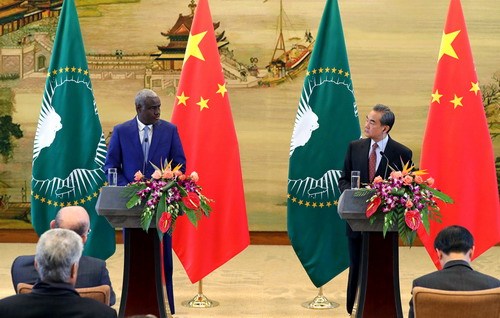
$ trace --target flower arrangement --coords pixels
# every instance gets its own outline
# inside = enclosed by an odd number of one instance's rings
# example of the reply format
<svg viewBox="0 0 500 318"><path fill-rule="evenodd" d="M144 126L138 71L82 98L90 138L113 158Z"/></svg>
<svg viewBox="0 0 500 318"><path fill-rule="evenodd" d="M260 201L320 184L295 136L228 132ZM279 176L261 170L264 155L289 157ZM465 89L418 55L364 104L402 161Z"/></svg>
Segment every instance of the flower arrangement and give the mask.
<svg viewBox="0 0 500 318"><path fill-rule="evenodd" d="M203 216L209 217L211 209L209 203L211 200L205 197L202 193L202 188L197 184L199 177L197 173L193 171L188 177L180 170L181 164L172 169L170 162L164 167L159 168L153 164L155 170L150 179L146 179L140 171L136 172L133 182L129 183L125 189L124 195L130 198L126 205L129 209L135 206L140 205L145 201L144 207L141 216L141 228L147 232L154 217L159 238L162 238L164 233L171 235L174 229L177 218L185 214L193 225L197 226L199 220Z"/></svg>
<svg viewBox="0 0 500 318"><path fill-rule="evenodd" d="M356 195L365 195L369 192L375 192L367 201L369 203L366 209L366 215L372 225L378 217L383 218L383 235L385 236L388 230L396 226L400 237L404 243L411 246L416 236L416 231L423 225L428 234L429 230L429 221L433 220L437 222L441 222L441 215L436 202L436 198L447 203L453 203L453 201L449 196L438 190L432 187L435 180L431 177L424 179L423 176L427 174L424 170L414 170L414 166L410 166L407 162L404 166L402 171L393 170L387 180L385 180L378 176L369 184L364 188L357 191Z"/></svg>

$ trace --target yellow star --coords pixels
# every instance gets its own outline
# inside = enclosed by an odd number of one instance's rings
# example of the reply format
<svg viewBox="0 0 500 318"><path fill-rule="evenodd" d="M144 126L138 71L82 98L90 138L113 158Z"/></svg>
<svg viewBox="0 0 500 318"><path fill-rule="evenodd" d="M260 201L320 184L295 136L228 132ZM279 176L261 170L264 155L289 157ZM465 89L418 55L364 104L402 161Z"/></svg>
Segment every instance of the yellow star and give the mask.
<svg viewBox="0 0 500 318"><path fill-rule="evenodd" d="M192 56L199 59L203 61L205 61L205 59L199 47L200 43L204 37L206 35L207 31L205 31L194 35L190 34L188 41L184 59L183 64L187 61L190 56Z"/></svg>
<svg viewBox="0 0 500 318"><path fill-rule="evenodd" d="M88 75L89 71L88 73L88 70L85 70L84 73L84 75Z"/></svg>
<svg viewBox="0 0 500 318"><path fill-rule="evenodd" d="M50 72L47 72L47 77L50 77L51 73L50 75Z"/></svg>
<svg viewBox="0 0 500 318"><path fill-rule="evenodd" d="M303 205L303 200L299 200L298 203L299 205Z"/></svg>
<svg viewBox="0 0 500 318"><path fill-rule="evenodd" d="M344 75L346 77L350 76L349 75L349 72L345 72Z"/></svg>
<svg viewBox="0 0 500 318"><path fill-rule="evenodd" d="M205 108L209 108L208 105L208 103L209 99L203 99L203 97L200 97L200 101L197 103L196 104L200 106L200 111L201 111Z"/></svg>
<svg viewBox="0 0 500 318"><path fill-rule="evenodd" d="M81 73L82 71L82 69L80 68L78 68L78 73Z"/></svg>
<svg viewBox="0 0 500 318"><path fill-rule="evenodd" d="M71 70L73 72L77 71L76 70L76 67L72 67Z"/></svg>
<svg viewBox="0 0 500 318"><path fill-rule="evenodd" d="M87 197L87 201L91 201L92 197L90 195L88 196Z"/></svg>
<svg viewBox="0 0 500 318"><path fill-rule="evenodd" d="M436 90L432 95L431 93L432 99L431 103L435 102L436 100L439 104L440 102L440 98L444 95L439 94L438 89L436 89Z"/></svg>
<svg viewBox="0 0 500 318"><path fill-rule="evenodd" d="M59 71L59 73L63 73L64 69L62 68L60 68Z"/></svg>
<svg viewBox="0 0 500 318"><path fill-rule="evenodd" d="M74 206L78 205L78 200L74 200L73 203L73 205L76 205Z"/></svg>
<svg viewBox="0 0 500 318"><path fill-rule="evenodd" d="M324 203L322 201L319 205L320 208L323 208L324 207Z"/></svg>
<svg viewBox="0 0 500 318"><path fill-rule="evenodd" d="M328 206L326 207L331 207L332 205L332 204L329 200L326 205Z"/></svg>
<svg viewBox="0 0 500 318"><path fill-rule="evenodd" d="M447 55L454 58L458 59L458 57L452 45L452 43L458 35L460 32L460 30L446 34L443 32L440 48L439 53L438 61L440 60L442 56L446 54Z"/></svg>
<svg viewBox="0 0 500 318"><path fill-rule="evenodd" d="M65 68L65 72L69 72L70 68L68 66L66 67Z"/></svg>
<svg viewBox="0 0 500 318"><path fill-rule="evenodd" d="M316 69L313 69L312 72L314 74L316 74L317 70L316 72Z"/></svg>
<svg viewBox="0 0 500 318"><path fill-rule="evenodd" d="M83 204L85 203L85 199L83 197L81 200L80 198L80 203Z"/></svg>
<svg viewBox="0 0 500 318"><path fill-rule="evenodd" d="M327 74L330 70L330 68L328 67L327 68L326 66L325 71Z"/></svg>
<svg viewBox="0 0 500 318"><path fill-rule="evenodd" d="M477 93L480 89L479 84L478 86L478 82L474 83L475 82L471 82L471 86L472 84L470 91L473 91L477 97Z"/></svg>
<svg viewBox="0 0 500 318"><path fill-rule="evenodd" d="M297 198L295 197L293 197L292 200L292 202L297 202Z"/></svg>
<svg viewBox="0 0 500 318"><path fill-rule="evenodd" d="M461 101L463 97L457 97L455 93L454 98L454 99L450 101L450 102L454 104L454 108L455 108L459 106L463 106L461 102Z"/></svg>
<svg viewBox="0 0 500 318"><path fill-rule="evenodd" d="M223 98L224 96L227 91L227 90L225 86L226 84L224 83L223 85L217 84L219 88L217 92L215 93L220 93L222 96Z"/></svg>
<svg viewBox="0 0 500 318"><path fill-rule="evenodd" d="M323 73L323 68L319 68L319 73Z"/></svg>
<svg viewBox="0 0 500 318"><path fill-rule="evenodd" d="M306 76L309 76L310 74L310 72L308 71L306 71Z"/></svg>
<svg viewBox="0 0 500 318"><path fill-rule="evenodd" d="M40 201L41 201L43 204L46 200L43 196Z"/></svg>
<svg viewBox="0 0 500 318"><path fill-rule="evenodd" d="M332 73L336 73L337 71L337 69L335 67L332 69L331 70Z"/></svg>
<svg viewBox="0 0 500 318"><path fill-rule="evenodd" d="M184 104L186 106L187 106L186 102L190 97L184 95L184 91L183 91L180 96L176 96L178 100L178 101L177 105Z"/></svg>
<svg viewBox="0 0 500 318"><path fill-rule="evenodd" d="M97 197L98 195L97 191L96 193L95 191L93 194L93 197Z"/></svg>
<svg viewBox="0 0 500 318"><path fill-rule="evenodd" d="M57 70L55 69L51 72L55 75L57 74Z"/></svg>
<svg viewBox="0 0 500 318"><path fill-rule="evenodd" d="M306 200L305 206L308 207L310 206L310 203L307 201Z"/></svg>
<svg viewBox="0 0 500 318"><path fill-rule="evenodd" d="M48 200L47 203L48 205L52 205L52 200Z"/></svg>
<svg viewBox="0 0 500 318"><path fill-rule="evenodd" d="M60 202L59 205L60 207L64 207L65 206L64 202Z"/></svg>
<svg viewBox="0 0 500 318"><path fill-rule="evenodd" d="M37 194L33 197L38 200L39 199L39 195Z"/></svg>
<svg viewBox="0 0 500 318"><path fill-rule="evenodd" d="M336 206L338 206L338 200L335 200L333 204Z"/></svg>
<svg viewBox="0 0 500 318"><path fill-rule="evenodd" d="M317 203L315 202L313 202L312 205L313 208L316 208L317 207Z"/></svg>

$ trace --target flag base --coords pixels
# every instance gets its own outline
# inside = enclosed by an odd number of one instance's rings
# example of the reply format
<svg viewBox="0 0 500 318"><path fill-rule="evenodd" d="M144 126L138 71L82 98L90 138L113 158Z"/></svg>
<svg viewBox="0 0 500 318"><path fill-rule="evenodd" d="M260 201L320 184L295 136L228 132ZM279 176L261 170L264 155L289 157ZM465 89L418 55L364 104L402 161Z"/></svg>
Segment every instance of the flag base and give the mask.
<svg viewBox="0 0 500 318"><path fill-rule="evenodd" d="M335 308L339 306L339 304L334 302L329 301L323 294L322 289L322 287L320 287L318 295L311 301L302 303L302 306L309 309L330 309Z"/></svg>
<svg viewBox="0 0 500 318"><path fill-rule="evenodd" d="M182 302L182 305L186 307L195 308L209 308L218 306L219 304L217 301L209 300L205 295L201 293L202 294L198 293L192 300Z"/></svg>

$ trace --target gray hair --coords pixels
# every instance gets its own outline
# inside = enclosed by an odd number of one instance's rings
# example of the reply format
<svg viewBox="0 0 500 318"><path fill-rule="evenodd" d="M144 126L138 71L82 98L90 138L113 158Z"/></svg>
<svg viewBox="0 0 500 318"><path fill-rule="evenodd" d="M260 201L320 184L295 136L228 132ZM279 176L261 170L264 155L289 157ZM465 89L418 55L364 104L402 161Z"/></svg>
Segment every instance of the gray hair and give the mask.
<svg viewBox="0 0 500 318"><path fill-rule="evenodd" d="M158 95L153 90L147 89L142 89L136 94L135 99L135 106L138 107L138 106L143 107L148 99L159 99Z"/></svg>
<svg viewBox="0 0 500 318"><path fill-rule="evenodd" d="M37 270L42 281L51 282L70 282L71 268L73 264L78 264L80 258L82 254L83 246L81 237L73 231L65 229L51 229L42 234L36 246L36 251L35 260L37 264Z"/></svg>
<svg viewBox="0 0 500 318"><path fill-rule="evenodd" d="M388 106L382 104L378 104L373 107L373 111L379 112L383 114L380 120L381 124L389 126L389 131L391 130L394 124L395 120L395 115Z"/></svg>

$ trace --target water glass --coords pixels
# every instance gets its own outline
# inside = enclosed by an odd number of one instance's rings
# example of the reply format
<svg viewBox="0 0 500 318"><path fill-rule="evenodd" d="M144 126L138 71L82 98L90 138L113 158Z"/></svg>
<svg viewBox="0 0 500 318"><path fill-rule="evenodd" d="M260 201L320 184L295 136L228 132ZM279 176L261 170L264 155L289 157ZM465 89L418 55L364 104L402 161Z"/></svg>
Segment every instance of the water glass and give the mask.
<svg viewBox="0 0 500 318"><path fill-rule="evenodd" d="M115 168L109 168L108 171L107 178L108 186L117 186L117 169Z"/></svg>
<svg viewBox="0 0 500 318"><path fill-rule="evenodd" d="M351 189L359 189L360 187L360 171L351 171Z"/></svg>

